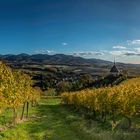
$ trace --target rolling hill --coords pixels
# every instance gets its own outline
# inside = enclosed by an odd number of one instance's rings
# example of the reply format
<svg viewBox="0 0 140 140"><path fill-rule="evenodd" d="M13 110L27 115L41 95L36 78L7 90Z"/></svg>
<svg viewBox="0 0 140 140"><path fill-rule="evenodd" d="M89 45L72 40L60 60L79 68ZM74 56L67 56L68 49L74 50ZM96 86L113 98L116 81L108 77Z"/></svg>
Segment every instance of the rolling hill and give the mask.
<svg viewBox="0 0 140 140"><path fill-rule="evenodd" d="M43 54L33 54L31 55L23 53L21 54L16 55L10 54L4 55L0 55L0 59L4 61L9 64L14 65L21 65L25 64L31 66L35 64L36 65L64 65L72 67L76 67L78 69L84 69L82 70L86 72L89 73L94 70L97 71L107 71L112 67L113 63L113 62L103 60L94 58L90 59L86 59L81 57L77 57L72 55L58 54L53 55ZM119 69L121 70L125 70L132 74L136 75L140 75L140 64L133 64L119 63L117 62L116 64Z"/></svg>

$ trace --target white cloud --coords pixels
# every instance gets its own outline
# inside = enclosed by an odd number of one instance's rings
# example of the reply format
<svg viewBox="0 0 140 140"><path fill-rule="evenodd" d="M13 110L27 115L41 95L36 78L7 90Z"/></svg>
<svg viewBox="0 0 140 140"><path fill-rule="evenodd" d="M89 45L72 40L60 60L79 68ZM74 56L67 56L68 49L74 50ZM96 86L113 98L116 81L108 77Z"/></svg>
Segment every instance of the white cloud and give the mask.
<svg viewBox="0 0 140 140"><path fill-rule="evenodd" d="M110 54L114 56L140 56L140 52L139 53L140 49L139 51L137 50L136 50L132 49L134 50L130 50L116 51L109 51L109 55Z"/></svg>
<svg viewBox="0 0 140 140"><path fill-rule="evenodd" d="M138 53L140 53L140 48L134 48L134 50Z"/></svg>
<svg viewBox="0 0 140 140"><path fill-rule="evenodd" d="M126 47L119 45L117 46L113 46L113 49L126 49Z"/></svg>
<svg viewBox="0 0 140 140"><path fill-rule="evenodd" d="M35 53L40 54L53 54L55 52L52 50L47 50L44 49L40 50L36 50Z"/></svg>
<svg viewBox="0 0 140 140"><path fill-rule="evenodd" d="M123 55L127 56L140 56L140 54L135 52L128 52Z"/></svg>
<svg viewBox="0 0 140 140"><path fill-rule="evenodd" d="M96 56L100 56L104 55L104 52L98 51L84 51L86 52L82 51L84 52L74 52L73 55L78 56L87 57Z"/></svg>
<svg viewBox="0 0 140 140"><path fill-rule="evenodd" d="M108 51L108 53L114 56L116 56L123 55L123 51Z"/></svg>
<svg viewBox="0 0 140 140"><path fill-rule="evenodd" d="M128 41L128 45L140 45L140 40L128 40L127 43Z"/></svg>
<svg viewBox="0 0 140 140"><path fill-rule="evenodd" d="M65 42L62 42L63 47L64 46L67 46L69 44Z"/></svg>
<svg viewBox="0 0 140 140"><path fill-rule="evenodd" d="M140 44L140 40L128 40L127 43L127 45L129 45L129 47L122 46L123 45L114 46L111 48L116 49L118 50L114 50L108 51L108 55L109 54L113 56L140 56L140 47L136 47L136 46L139 46ZM133 46L133 47L131 47L130 46L130 45ZM134 47L134 45L135 47L134 49Z"/></svg>
<svg viewBox="0 0 140 140"><path fill-rule="evenodd" d="M107 51L109 50L95 51L87 51L83 52L85 51L81 52L75 52L71 54L75 56L88 57L101 56L105 55L103 56L111 56L115 57L126 56L140 56L140 48L134 48L136 49L128 50L130 49L120 50L115 50Z"/></svg>

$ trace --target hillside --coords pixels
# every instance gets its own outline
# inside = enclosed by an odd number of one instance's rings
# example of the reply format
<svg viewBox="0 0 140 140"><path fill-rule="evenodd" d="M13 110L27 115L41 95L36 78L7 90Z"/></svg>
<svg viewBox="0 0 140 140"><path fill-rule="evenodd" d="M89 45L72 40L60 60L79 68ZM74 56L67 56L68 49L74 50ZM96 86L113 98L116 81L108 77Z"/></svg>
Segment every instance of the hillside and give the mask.
<svg viewBox="0 0 140 140"><path fill-rule="evenodd" d="M93 58L91 59L87 59L80 57L76 57L71 55L59 54L52 55L44 54L35 54L31 55L22 53L23 54L14 55L10 54L6 55L0 55L0 59L13 66L13 67L17 67L19 68L23 67L28 68L28 67L32 68L32 66L35 66L35 68L41 67L42 68L49 65L49 67L64 66L69 66L68 68L73 71L85 73L89 73L95 75L102 75L109 72L109 71L113 64L112 62L98 59ZM117 67L121 70L125 70L132 75L140 75L140 65L136 64L130 64L120 63L116 63Z"/></svg>
<svg viewBox="0 0 140 140"><path fill-rule="evenodd" d="M120 135L122 140L138 140L140 127L139 122L139 94L140 78L136 78L126 81L118 86L87 89L82 90L74 92L66 92L57 96L54 93L54 89L49 89L43 92L37 88L32 87L33 83L30 76L21 72L22 71L15 70L15 71L6 65L1 63L0 68L1 75L0 100L0 139L5 140L13 140L17 139L22 140L42 140L46 139L51 140L96 140L120 140ZM52 80L55 75L51 75L53 76L48 78L46 83L50 84L49 78ZM84 76L80 83L87 78ZM62 75L64 79L64 74L65 73L61 72ZM68 75L68 71L65 72L66 76ZM60 73L54 72L55 73L60 76ZM63 83L60 87L64 87ZM44 74L48 74L48 70L47 72ZM78 85L76 83L76 88Z"/></svg>
<svg viewBox="0 0 140 140"><path fill-rule="evenodd" d="M98 65L106 65L111 64L111 62L98 59L85 59L81 57L76 57L71 55L59 54L52 55L44 54L36 54L30 55L22 53L23 54L13 55L12 54L6 55L0 55L0 59L10 62L14 62L23 63L23 62L30 63L37 63L39 62L47 64L53 64L57 65L55 64L62 65L93 65L91 66Z"/></svg>

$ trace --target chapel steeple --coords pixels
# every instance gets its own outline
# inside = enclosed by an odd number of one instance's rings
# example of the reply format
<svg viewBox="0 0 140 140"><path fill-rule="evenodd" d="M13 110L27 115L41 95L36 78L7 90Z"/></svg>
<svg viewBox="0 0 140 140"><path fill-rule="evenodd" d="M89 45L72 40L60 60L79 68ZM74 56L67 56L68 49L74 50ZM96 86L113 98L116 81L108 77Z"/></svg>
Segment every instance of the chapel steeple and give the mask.
<svg viewBox="0 0 140 140"><path fill-rule="evenodd" d="M111 75L117 76L118 74L119 76L119 71L117 67L116 68L116 63L114 58L114 64L111 69L110 71Z"/></svg>

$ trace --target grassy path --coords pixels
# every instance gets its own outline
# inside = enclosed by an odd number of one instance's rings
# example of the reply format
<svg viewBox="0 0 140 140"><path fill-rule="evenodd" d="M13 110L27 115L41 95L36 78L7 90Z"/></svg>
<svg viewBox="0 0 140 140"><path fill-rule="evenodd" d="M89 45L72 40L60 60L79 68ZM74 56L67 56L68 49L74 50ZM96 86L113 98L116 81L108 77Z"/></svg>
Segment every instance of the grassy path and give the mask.
<svg viewBox="0 0 140 140"><path fill-rule="evenodd" d="M56 99L42 99L38 107L30 109L29 116L30 116L29 120L17 125L16 127L8 128L6 131L0 132L0 140L139 140L139 133L127 132L128 131L124 132L119 131L114 134L113 133L106 125L103 126L95 121L89 122L79 115L73 111L68 109L62 105L61 105L60 101L62 100L54 98ZM0 123L2 123L2 116L0 116ZM7 116L9 115L4 115Z"/></svg>
<svg viewBox="0 0 140 140"><path fill-rule="evenodd" d="M21 124L18 124L15 128L9 129L6 131L2 133L0 133L0 139L5 140L91 140L91 139L88 135L81 132L79 128L81 122L77 123L77 120L80 121L78 116L77 116L71 112L68 112L60 103L60 99L44 99L39 105L37 108L31 110L30 114L30 118L28 121Z"/></svg>

